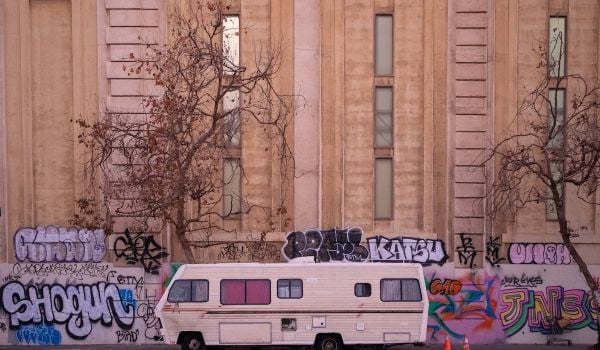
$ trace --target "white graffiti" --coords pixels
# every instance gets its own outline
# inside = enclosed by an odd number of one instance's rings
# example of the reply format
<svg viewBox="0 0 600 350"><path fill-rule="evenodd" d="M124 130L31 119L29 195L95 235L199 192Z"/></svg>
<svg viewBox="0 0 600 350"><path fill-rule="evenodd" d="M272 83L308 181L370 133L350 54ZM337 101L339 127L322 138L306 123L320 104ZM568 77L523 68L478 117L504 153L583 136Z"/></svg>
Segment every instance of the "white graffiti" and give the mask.
<svg viewBox="0 0 600 350"><path fill-rule="evenodd" d="M441 265L447 260L448 256L445 249L444 242L440 240L423 239L406 237L398 237L391 239L381 236L376 236L367 239L370 255L370 260L375 261L402 262L411 262L420 263L425 265L435 263Z"/></svg>
<svg viewBox="0 0 600 350"><path fill-rule="evenodd" d="M512 243L509 248L508 253L508 259L511 264L549 264L554 265L567 264L571 264L571 257L567 247L563 244L557 243Z"/></svg>
<svg viewBox="0 0 600 350"><path fill-rule="evenodd" d="M102 282L90 285L83 284L63 286L59 284L49 285L35 285L25 286L17 281L6 284L2 289L2 308L9 316L11 329L17 329L22 325L31 324L50 324L55 323L66 324L65 328L70 337L77 339L84 339L92 332L92 322L100 321L103 326L111 327L113 318L121 329L130 329L134 323L135 315L135 307L133 303L121 301L119 288L114 284L109 284Z"/></svg>
<svg viewBox="0 0 600 350"><path fill-rule="evenodd" d="M17 231L14 237L14 244L16 257L18 261L41 262L100 262L105 256L107 251L105 243L105 235L103 230L99 229L95 230L91 230L80 228L68 228L53 226L48 227L26 228L22 228Z"/></svg>

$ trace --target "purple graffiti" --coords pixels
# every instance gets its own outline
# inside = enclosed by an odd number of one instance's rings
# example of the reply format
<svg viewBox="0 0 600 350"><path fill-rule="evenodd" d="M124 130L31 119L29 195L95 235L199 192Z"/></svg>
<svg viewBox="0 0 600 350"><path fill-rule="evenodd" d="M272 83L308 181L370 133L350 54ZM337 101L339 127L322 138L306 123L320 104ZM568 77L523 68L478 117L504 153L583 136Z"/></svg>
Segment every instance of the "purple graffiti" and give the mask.
<svg viewBox="0 0 600 350"><path fill-rule="evenodd" d="M571 257L567 248L564 244L556 243L513 243L509 245L508 254L508 259L511 264L550 264L552 265L571 264Z"/></svg>
<svg viewBox="0 0 600 350"><path fill-rule="evenodd" d="M99 229L95 230L91 230L80 228L68 228L53 226L48 227L26 228L22 228L17 231L14 237L14 243L16 258L18 261L41 262L100 262L105 256L107 251L105 243L105 235L103 230Z"/></svg>
<svg viewBox="0 0 600 350"><path fill-rule="evenodd" d="M552 323L556 320L563 320L567 321L571 330L575 330L589 327L593 329L597 328L595 311L591 304L591 299L586 291L579 289L566 290L560 286L549 286L544 290L534 290L527 288L515 288L502 290L501 295L500 311L499 315L506 335L511 336L527 326L531 332L551 333L553 327Z"/></svg>
<svg viewBox="0 0 600 350"><path fill-rule="evenodd" d="M405 237L398 237L391 239L381 236L376 236L367 239L370 255L370 260L374 261L395 262L411 262L420 263L424 265L429 265L434 263L442 265L448 258L445 248L444 242L440 240L425 239Z"/></svg>

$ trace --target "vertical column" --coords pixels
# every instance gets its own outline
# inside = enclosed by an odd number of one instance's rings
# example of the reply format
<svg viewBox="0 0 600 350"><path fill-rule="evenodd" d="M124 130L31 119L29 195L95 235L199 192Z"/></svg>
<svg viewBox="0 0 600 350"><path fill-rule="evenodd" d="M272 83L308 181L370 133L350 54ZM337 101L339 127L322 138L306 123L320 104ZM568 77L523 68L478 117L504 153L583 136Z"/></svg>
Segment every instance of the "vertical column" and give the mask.
<svg viewBox="0 0 600 350"><path fill-rule="evenodd" d="M296 114L294 126L295 158L294 209L294 215L295 229L300 230L321 226L320 217L321 206L320 199L320 126L320 13L321 4L319 0L294 1L294 94L301 96L305 103Z"/></svg>
<svg viewBox="0 0 600 350"><path fill-rule="evenodd" d="M4 11L4 4L0 4L0 87L0 237L6 237L6 239L0 239L0 250L7 252L6 245L8 237L7 234L6 206L7 182L5 150L6 150L6 125L5 102L5 95L6 91L5 76L4 70L5 70L4 58L5 54L4 41L5 28ZM0 257L0 261L3 262L7 261L4 257Z"/></svg>
<svg viewBox="0 0 600 350"><path fill-rule="evenodd" d="M490 15L488 1L454 0L454 7L449 14L450 18L449 25L454 25L455 74L453 78L454 97L454 109L450 117L454 117L454 142L452 146L454 155L454 217L453 222L454 232L455 262L458 266L473 267L483 267L483 260L485 224L484 198L485 188L484 168L480 165L484 158L491 109L488 97L488 73L489 69L488 58L488 28Z"/></svg>
<svg viewBox="0 0 600 350"><path fill-rule="evenodd" d="M159 91L151 77L142 70L141 75L131 71L136 60L149 53L146 45L157 45L161 40L161 23L164 31L163 15L165 11L160 0L123 1L115 0L100 0L98 4L98 40L99 44L98 61L99 66L98 77L100 100L100 113L113 113L126 114L132 118L140 117L144 112L142 102L144 96L158 95ZM114 231L123 232L129 225L131 218L115 218Z"/></svg>

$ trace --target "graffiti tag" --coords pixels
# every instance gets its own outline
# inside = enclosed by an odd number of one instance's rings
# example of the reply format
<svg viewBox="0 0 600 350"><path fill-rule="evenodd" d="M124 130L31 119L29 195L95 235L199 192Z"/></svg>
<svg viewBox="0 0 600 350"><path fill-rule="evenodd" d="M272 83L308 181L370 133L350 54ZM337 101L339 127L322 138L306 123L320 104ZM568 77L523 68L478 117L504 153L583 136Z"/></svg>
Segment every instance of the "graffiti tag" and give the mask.
<svg viewBox="0 0 600 350"><path fill-rule="evenodd" d="M35 325L24 325L20 327L16 332L16 336L18 344L35 345L61 345L62 337L59 331L52 325L37 324Z"/></svg>
<svg viewBox="0 0 600 350"><path fill-rule="evenodd" d="M139 334L139 329L135 329L137 330L117 330L115 333L117 337L117 343L132 343L137 342L137 341Z"/></svg>
<svg viewBox="0 0 600 350"><path fill-rule="evenodd" d="M477 254L477 252L473 243L473 239L462 233L459 235L460 239L460 243L457 247L457 250L459 258L459 263L468 267L471 268L474 266L474 260Z"/></svg>
<svg viewBox="0 0 600 350"><path fill-rule="evenodd" d="M127 228L123 235L116 239L113 246L117 259L124 258L128 264L133 264L140 263L143 265L145 272L153 274L158 274L161 264L161 259L166 258L169 254L155 240L153 235L147 235L139 233L134 236L133 237Z"/></svg>
<svg viewBox="0 0 600 350"><path fill-rule="evenodd" d="M443 281L440 279L432 279L430 287L430 291L432 294L451 295L457 295L460 291L462 287L462 283L459 280L447 279Z"/></svg>
<svg viewBox="0 0 600 350"><path fill-rule="evenodd" d="M321 262L336 261L341 261L360 262L364 261L368 258L369 253L365 247L360 244L363 232L361 228L350 228L346 229L310 230L304 232L298 231L291 232L287 234L285 243L282 249L284 255L288 260L291 259L304 256L316 256Z"/></svg>
<svg viewBox="0 0 600 350"><path fill-rule="evenodd" d="M108 264L87 263L83 264L65 263L15 263L7 276L3 278L3 282L18 280L24 276L46 277L51 276L64 276L70 279L81 280L85 277L104 277L109 268Z"/></svg>
<svg viewBox="0 0 600 350"><path fill-rule="evenodd" d="M554 265L567 264L571 264L571 257L567 248L564 244L546 243L513 243L509 245L508 254L509 263L516 264L550 264Z"/></svg>
<svg viewBox="0 0 600 350"><path fill-rule="evenodd" d="M502 287L535 287L539 285L543 284L543 279L539 276L528 276L523 272L520 277L515 275L504 276L501 282Z"/></svg>
<svg viewBox="0 0 600 350"><path fill-rule="evenodd" d="M14 243L16 258L19 261L42 262L100 262L106 256L105 235L102 229L92 230L80 228L68 228L53 226L48 227L26 228L22 228L17 231L14 237Z"/></svg>
<svg viewBox="0 0 600 350"><path fill-rule="evenodd" d="M492 265L497 265L501 263L505 258L500 257L500 248L501 246L500 237L495 237L491 239L486 243L486 261Z"/></svg>
<svg viewBox="0 0 600 350"><path fill-rule="evenodd" d="M398 237L391 239L381 236L376 236L367 239L370 255L370 260L374 261L397 262L414 262L426 265L435 263L441 265L449 258L446 252L444 242L440 240L425 239L405 237Z"/></svg>

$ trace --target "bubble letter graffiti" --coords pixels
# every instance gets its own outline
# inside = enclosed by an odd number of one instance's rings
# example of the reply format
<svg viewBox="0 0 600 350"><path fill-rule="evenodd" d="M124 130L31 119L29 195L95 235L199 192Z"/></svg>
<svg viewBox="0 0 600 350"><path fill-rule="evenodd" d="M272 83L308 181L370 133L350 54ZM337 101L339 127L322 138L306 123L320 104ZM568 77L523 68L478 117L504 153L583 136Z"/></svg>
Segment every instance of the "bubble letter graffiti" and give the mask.
<svg viewBox="0 0 600 350"><path fill-rule="evenodd" d="M14 244L16 257L18 261L41 262L100 262L106 254L105 237L104 231L100 229L94 230L49 226L47 227L27 228L18 229L14 237Z"/></svg>
<svg viewBox="0 0 600 350"><path fill-rule="evenodd" d="M365 261L368 257L368 250L360 244L362 237L362 230L359 228L351 228L349 229L311 230L305 232L297 231L291 232L287 234L285 243L282 249L284 255L287 259L291 259L304 256L316 256L321 262L336 261L345 261L358 262Z"/></svg>
<svg viewBox="0 0 600 350"><path fill-rule="evenodd" d="M121 329L130 329L134 321L134 306L130 303L125 304L121 300L120 292L117 286L113 284L102 282L90 285L71 285L63 286L58 284L50 285L35 285L25 286L17 281L6 284L2 289L2 308L9 316L11 329L18 329L20 325L35 324L50 324L55 323L66 324L67 333L74 339L84 339L92 332L92 322L100 321L106 327L112 326L113 318Z"/></svg>
<svg viewBox="0 0 600 350"><path fill-rule="evenodd" d="M375 261L398 262L413 262L427 265L435 263L441 265L445 262L448 258L443 241L439 240L424 239L405 237L398 237L391 239L386 238L382 236L375 236L367 239L370 255L370 260Z"/></svg>
<svg viewBox="0 0 600 350"><path fill-rule="evenodd" d="M509 262L513 264L550 264L554 265L567 264L571 264L571 258L567 248L564 244L544 243L514 243L509 246L508 254Z"/></svg>

